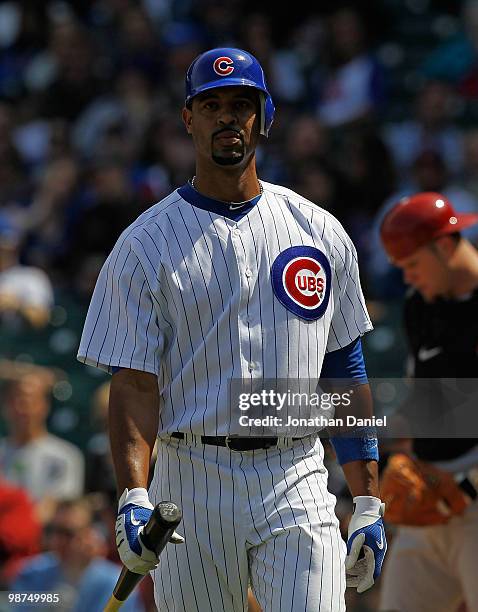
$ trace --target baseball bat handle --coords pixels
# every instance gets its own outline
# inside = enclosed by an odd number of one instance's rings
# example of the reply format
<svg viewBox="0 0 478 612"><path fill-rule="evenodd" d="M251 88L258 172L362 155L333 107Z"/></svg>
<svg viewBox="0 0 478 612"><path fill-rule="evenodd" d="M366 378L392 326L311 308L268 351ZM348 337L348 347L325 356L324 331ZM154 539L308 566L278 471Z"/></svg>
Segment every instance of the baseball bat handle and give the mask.
<svg viewBox="0 0 478 612"><path fill-rule="evenodd" d="M139 536L146 547L156 553L158 557L168 542L175 529L180 522L182 517L181 512L177 505L169 501L162 501L156 505L150 518ZM131 571L123 566L112 595L103 612L113 612L119 609L124 602L144 576Z"/></svg>

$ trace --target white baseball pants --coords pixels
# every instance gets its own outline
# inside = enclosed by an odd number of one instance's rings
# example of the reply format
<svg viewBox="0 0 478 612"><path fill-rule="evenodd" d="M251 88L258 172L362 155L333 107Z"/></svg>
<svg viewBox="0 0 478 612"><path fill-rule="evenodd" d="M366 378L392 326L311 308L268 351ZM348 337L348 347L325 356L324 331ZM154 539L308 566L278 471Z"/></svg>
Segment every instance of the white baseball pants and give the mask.
<svg viewBox="0 0 478 612"><path fill-rule="evenodd" d="M195 437L187 435L185 440L159 440L157 462L149 493L153 505L162 500L172 500L182 508L183 519L177 531L185 537L185 545L167 545L161 556L159 567L153 574L156 604L160 612L244 612L247 608L247 590L249 581L263 612L343 612L345 608L345 544L340 535L338 521L334 513L335 498L327 489L327 471L323 464L323 448L319 439L313 436L266 450L239 452L211 445L204 445Z"/></svg>

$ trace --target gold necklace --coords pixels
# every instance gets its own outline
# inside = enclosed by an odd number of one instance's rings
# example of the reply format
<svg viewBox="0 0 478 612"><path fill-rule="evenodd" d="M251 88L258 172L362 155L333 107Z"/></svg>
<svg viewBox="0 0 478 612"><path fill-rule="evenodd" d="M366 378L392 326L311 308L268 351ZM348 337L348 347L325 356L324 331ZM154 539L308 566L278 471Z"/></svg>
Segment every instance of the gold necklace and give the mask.
<svg viewBox="0 0 478 612"><path fill-rule="evenodd" d="M260 191L258 195L253 198L240 202L228 202L224 201L224 203L228 206L230 210L234 210L240 208L246 204L256 197L264 195L263 194L263 187L261 182L259 180L259 185ZM191 180L190 183L194 190L198 191L197 190L195 186L195 182L196 176L194 175Z"/></svg>

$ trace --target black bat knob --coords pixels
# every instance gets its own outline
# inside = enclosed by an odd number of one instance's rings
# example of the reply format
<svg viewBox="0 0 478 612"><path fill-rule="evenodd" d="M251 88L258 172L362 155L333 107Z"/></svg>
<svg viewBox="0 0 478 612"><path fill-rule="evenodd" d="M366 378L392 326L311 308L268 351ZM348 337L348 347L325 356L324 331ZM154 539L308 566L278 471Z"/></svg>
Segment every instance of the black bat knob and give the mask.
<svg viewBox="0 0 478 612"><path fill-rule="evenodd" d="M156 505L150 518L143 531L139 536L146 547L158 554L166 545L175 529L181 521L182 515L180 510L177 505L172 502L162 501Z"/></svg>

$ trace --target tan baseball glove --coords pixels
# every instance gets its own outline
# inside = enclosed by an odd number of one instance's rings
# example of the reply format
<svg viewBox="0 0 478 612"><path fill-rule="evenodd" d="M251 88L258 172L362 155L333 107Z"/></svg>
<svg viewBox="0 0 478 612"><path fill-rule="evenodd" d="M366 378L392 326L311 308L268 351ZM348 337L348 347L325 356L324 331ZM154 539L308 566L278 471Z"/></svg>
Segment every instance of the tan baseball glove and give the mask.
<svg viewBox="0 0 478 612"><path fill-rule="evenodd" d="M471 500L456 483L451 474L441 470L426 462L416 460L402 453L391 455L383 472L380 487L382 500L386 503L386 521L397 525L420 526L427 526L447 523L453 515L462 514Z"/></svg>

